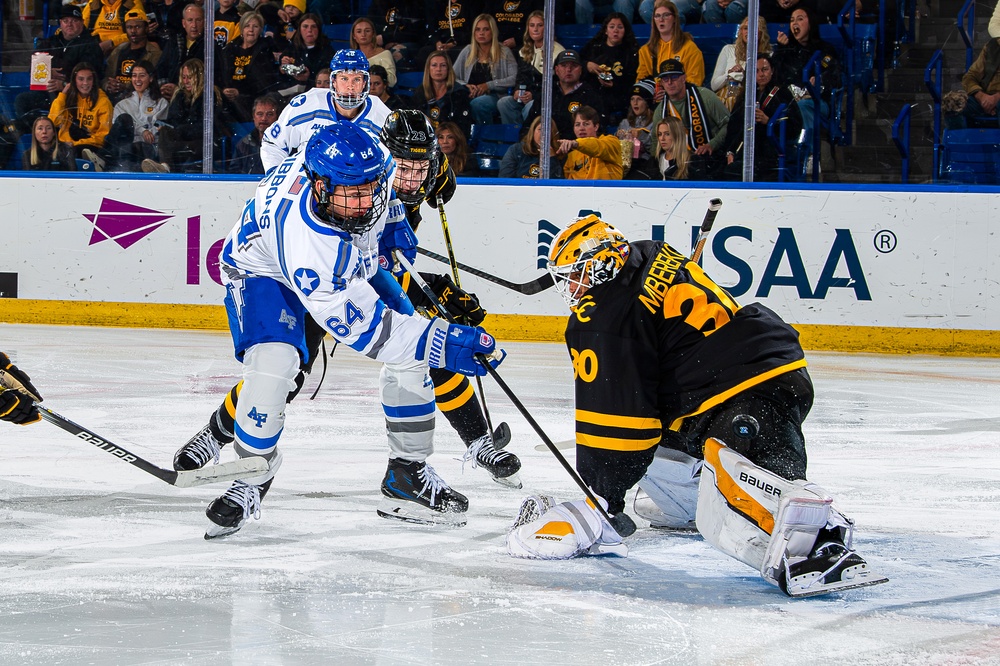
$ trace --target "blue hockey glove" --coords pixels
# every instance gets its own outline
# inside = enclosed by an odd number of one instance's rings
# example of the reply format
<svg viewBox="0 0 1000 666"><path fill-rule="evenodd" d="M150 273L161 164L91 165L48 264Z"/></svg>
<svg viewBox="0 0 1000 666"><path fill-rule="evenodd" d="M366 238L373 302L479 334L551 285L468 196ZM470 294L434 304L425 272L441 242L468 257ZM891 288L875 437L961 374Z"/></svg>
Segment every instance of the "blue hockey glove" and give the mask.
<svg viewBox="0 0 1000 666"><path fill-rule="evenodd" d="M387 223L379 240L379 265L395 274L401 274L405 272L402 266L397 266L392 250L399 249L407 260L412 264L416 259L418 241L408 222L403 219L396 222Z"/></svg>
<svg viewBox="0 0 1000 666"><path fill-rule="evenodd" d="M487 370L476 358L477 353L485 355L491 367L495 368L505 359L506 351L496 349L495 340L481 328L448 323L442 319L435 318L431 322L418 347L418 355L420 359L426 358L430 367L447 369L467 376L479 376L487 374Z"/></svg>

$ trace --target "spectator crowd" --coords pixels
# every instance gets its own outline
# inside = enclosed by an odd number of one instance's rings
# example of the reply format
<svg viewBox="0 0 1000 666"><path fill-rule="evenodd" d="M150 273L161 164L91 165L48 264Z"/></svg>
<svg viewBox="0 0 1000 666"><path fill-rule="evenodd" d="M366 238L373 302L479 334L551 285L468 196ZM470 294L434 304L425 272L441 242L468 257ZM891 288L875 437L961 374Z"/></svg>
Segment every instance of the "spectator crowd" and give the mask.
<svg viewBox="0 0 1000 666"><path fill-rule="evenodd" d="M262 174L259 150L262 134L296 95L329 84L329 61L338 48L355 48L369 60L371 93L391 109L416 108L428 115L456 172L463 176L498 175L482 168L471 148L479 128L500 124L520 130L499 164L500 177L531 178L540 176L542 90L552 90L549 177L573 179L740 179L744 85L755 85L757 98L755 167L762 180L777 178L778 152L766 141L766 125L780 108L800 146L810 146L816 118L830 117L830 91L842 84L836 49L819 38L818 24L834 20L836 9L820 0L763 0L756 32L758 59L755 72L744 72L748 37L745 0L629 0L557 2L556 24L593 24L592 37L578 49L552 44L553 79L543 78L545 16L541 0L480 0L458 3L441 0L371 0L363 16L353 16L349 0L215 0L212 7L214 40L205 45L206 4L195 0L63 0L52 35L38 42L34 51L51 56L50 77L44 90L24 90L14 99L14 117L4 119L10 138L0 164L18 164L24 170L74 170L81 159L100 171L202 172L205 100L214 99L213 158L219 172ZM696 22L732 23L734 40L714 62L708 62L686 26ZM798 88L807 60L820 50L823 64L818 104ZM214 86L206 91L205 48L212 48ZM768 36L767 19L790 25L772 44ZM648 39L637 39L634 21L648 24ZM330 26L350 28L332 42Z"/></svg>

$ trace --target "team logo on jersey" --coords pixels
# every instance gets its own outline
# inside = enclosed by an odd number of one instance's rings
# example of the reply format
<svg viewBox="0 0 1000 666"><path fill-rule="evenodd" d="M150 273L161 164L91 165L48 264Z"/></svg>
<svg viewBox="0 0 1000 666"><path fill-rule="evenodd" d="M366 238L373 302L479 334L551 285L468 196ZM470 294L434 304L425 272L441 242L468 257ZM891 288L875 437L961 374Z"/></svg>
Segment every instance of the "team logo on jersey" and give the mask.
<svg viewBox="0 0 1000 666"><path fill-rule="evenodd" d="M450 18L454 19L458 17L461 13L462 7L460 3L451 3L450 10L449 14Z"/></svg>
<svg viewBox="0 0 1000 666"><path fill-rule="evenodd" d="M571 101L567 109L571 116L574 114L581 108L582 104L578 101Z"/></svg>
<svg viewBox="0 0 1000 666"><path fill-rule="evenodd" d="M504 12L513 12L518 9L520 4L520 0L515 1L509 1L504 4Z"/></svg>
<svg viewBox="0 0 1000 666"><path fill-rule="evenodd" d="M319 286L320 280L319 276L314 270L307 268L299 268L294 273L293 277L296 285L303 295L308 296Z"/></svg>
<svg viewBox="0 0 1000 666"><path fill-rule="evenodd" d="M293 107L298 107L303 105L306 101L306 97L303 93L303 95L299 95L293 98L288 104Z"/></svg>
<svg viewBox="0 0 1000 666"><path fill-rule="evenodd" d="M106 240L111 240L118 244L122 249L126 249L147 236L165 223L172 215L103 197L98 214L83 214L95 226L88 245L93 245Z"/></svg>
<svg viewBox="0 0 1000 666"><path fill-rule="evenodd" d="M529 171L527 177L532 178L540 178L541 172L540 165L536 164L533 164L529 167Z"/></svg>

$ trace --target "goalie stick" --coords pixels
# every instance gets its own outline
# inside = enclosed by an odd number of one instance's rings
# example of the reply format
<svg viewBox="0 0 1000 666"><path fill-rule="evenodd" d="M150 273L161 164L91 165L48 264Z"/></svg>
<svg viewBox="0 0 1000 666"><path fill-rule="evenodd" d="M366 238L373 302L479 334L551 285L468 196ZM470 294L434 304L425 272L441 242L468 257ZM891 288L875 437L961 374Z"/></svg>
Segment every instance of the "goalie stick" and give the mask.
<svg viewBox="0 0 1000 666"><path fill-rule="evenodd" d="M214 483L231 481L241 478L259 475L266 471L268 466L265 460L259 457L245 458L212 466L207 468L187 471L176 471L162 468L54 412L35 403L42 418L82 440L97 447L175 487L186 488Z"/></svg>
<svg viewBox="0 0 1000 666"><path fill-rule="evenodd" d="M708 237L720 208L723 202L720 198L713 198L711 200L694 247L690 260L696 263L699 261Z"/></svg>
<svg viewBox="0 0 1000 666"><path fill-rule="evenodd" d="M614 524L611 517L576 471L568 462L552 441L495 369L491 366L487 357L481 353L476 355L477 360L494 379L525 419L529 423L545 444L574 481L581 489L587 498L601 516L610 524ZM395 252L398 261L403 265L411 277L432 301L437 300L433 292L409 261L408 261L397 248ZM441 315L451 323L455 323L454 317L444 308L440 308Z"/></svg>
<svg viewBox="0 0 1000 666"><path fill-rule="evenodd" d="M525 295L534 295L553 286L554 282L550 274L546 274L534 280L521 284L512 282L459 262L455 262L459 268L466 272L509 289ZM421 247L418 247L416 252L445 264L450 264L447 257Z"/></svg>

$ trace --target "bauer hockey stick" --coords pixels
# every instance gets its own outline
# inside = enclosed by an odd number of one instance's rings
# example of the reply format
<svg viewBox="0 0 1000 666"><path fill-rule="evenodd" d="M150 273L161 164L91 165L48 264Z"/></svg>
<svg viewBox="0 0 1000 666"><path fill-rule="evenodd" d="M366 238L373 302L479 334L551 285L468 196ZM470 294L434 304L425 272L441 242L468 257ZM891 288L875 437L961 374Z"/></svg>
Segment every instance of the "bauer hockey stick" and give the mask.
<svg viewBox="0 0 1000 666"><path fill-rule="evenodd" d="M690 258L691 261L697 263L700 258L718 212L721 207L723 202L720 198L713 198L711 200Z"/></svg>
<svg viewBox="0 0 1000 666"><path fill-rule="evenodd" d="M260 457L250 457L201 469L186 471L176 471L162 468L52 411L35 403L42 418L82 440L176 487L185 488L220 482L226 482L261 474L268 469L267 461Z"/></svg>
<svg viewBox="0 0 1000 666"><path fill-rule="evenodd" d="M532 427L558 461L584 493L590 502L606 521L613 524L611 517L599 502L590 489L561 453L556 446L502 378L494 367L490 366L489 359L482 353L476 355L477 360L493 378L525 419ZM429 298L436 301L436 296L412 265L399 251L395 250L398 261L402 264L413 279ZM451 323L455 323L454 317L444 308L439 308L444 318Z"/></svg>
<svg viewBox="0 0 1000 666"><path fill-rule="evenodd" d="M521 284L512 282L459 262L455 262L459 268L466 272L509 289L525 295L533 295L552 287L554 283L553 278L548 273L537 279ZM419 247L416 252L442 263L449 264L448 258L432 251Z"/></svg>
<svg viewBox="0 0 1000 666"><path fill-rule="evenodd" d="M443 197L439 194L437 198L438 210L449 259L449 263L454 281L456 286L461 290L461 284L458 265L454 254L447 217L445 211ZM477 375L476 382L485 419L487 424L490 440L495 446L494 435L494 430L481 377ZM442 303L442 310L447 308Z"/></svg>

